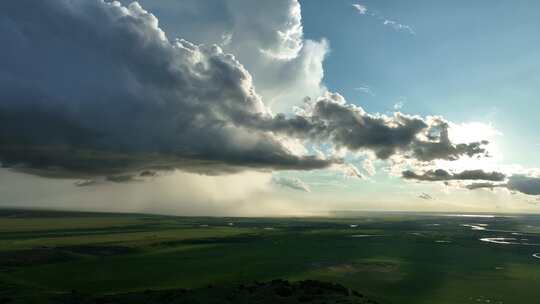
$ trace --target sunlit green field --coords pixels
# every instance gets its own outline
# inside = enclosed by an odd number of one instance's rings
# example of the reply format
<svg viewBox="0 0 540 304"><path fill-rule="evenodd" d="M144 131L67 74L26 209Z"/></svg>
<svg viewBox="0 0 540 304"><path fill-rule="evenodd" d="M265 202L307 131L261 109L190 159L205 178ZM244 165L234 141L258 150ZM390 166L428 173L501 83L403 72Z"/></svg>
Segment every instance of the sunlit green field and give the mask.
<svg viewBox="0 0 540 304"><path fill-rule="evenodd" d="M0 280L5 295L12 298L19 294L61 293L75 290L96 295L150 289L195 288L213 284L230 284L277 279L299 280L314 279L339 283L361 292L382 303L536 303L540 295L540 260L532 256L540 251L540 216L484 217L457 217L442 215L390 214L356 214L346 218L294 218L271 219L245 218L194 218L141 215L98 214L0 210ZM502 244L482 242L480 238L501 238L508 238L502 241L520 244ZM475 225L487 230L476 230L464 225Z"/></svg>

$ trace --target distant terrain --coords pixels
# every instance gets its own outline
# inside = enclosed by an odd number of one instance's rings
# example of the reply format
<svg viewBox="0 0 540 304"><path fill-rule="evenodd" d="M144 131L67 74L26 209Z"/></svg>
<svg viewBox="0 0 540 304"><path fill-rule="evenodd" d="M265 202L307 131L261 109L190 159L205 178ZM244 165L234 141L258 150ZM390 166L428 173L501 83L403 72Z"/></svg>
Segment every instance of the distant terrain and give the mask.
<svg viewBox="0 0 540 304"><path fill-rule="evenodd" d="M90 213L5 209L0 211L0 303L313 303L439 303L444 304L467 303L536 303L540 294L540 259L534 256L540 252L540 217L531 215L469 215L390 213L340 214L335 218L236 218L180 217L137 214Z"/></svg>

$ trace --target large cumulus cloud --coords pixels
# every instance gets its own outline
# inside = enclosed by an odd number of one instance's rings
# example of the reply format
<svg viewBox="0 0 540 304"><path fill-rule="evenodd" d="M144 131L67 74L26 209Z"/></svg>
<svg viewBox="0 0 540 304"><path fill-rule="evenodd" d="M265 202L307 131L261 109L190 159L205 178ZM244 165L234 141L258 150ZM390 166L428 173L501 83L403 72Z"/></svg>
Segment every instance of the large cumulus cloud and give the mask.
<svg viewBox="0 0 540 304"><path fill-rule="evenodd" d="M243 167L278 169L310 169L323 168L342 161L330 155L319 157L309 155L291 143L331 144L352 151L372 151L380 160L399 154L422 161L439 159L454 160L461 157L485 154L484 142L453 144L448 138L448 123L438 116L425 118L397 113L393 116L366 113L362 108L349 104L338 94L327 93L313 102L309 100L292 115L273 114L256 91L251 75L235 57L216 45L197 45L182 39L170 39L159 26L157 18L135 2L125 7L119 3L94 0L53 0L37 1L22 0L0 3L0 35L2 42L0 61L0 159L5 166L25 165L24 169L43 174L53 174L58 167L76 174L117 174L125 172L175 167L198 172L231 172ZM307 43L302 40L298 2L285 0L287 27L274 31L273 42L259 45L260 53L274 60L294 60L301 57Z"/></svg>
<svg viewBox="0 0 540 304"><path fill-rule="evenodd" d="M218 44L227 52L235 55L251 73L258 92L275 112L290 112L292 105L297 105L306 95L315 98L327 89L321 83L324 75L323 64L324 60L329 51L329 43L323 39L319 41L304 38L300 2L296 0L253 1L249 0L215 0L203 1L197 0L165 1L141 0L142 5L159 17L161 26L174 37L181 37L198 44ZM124 0L124 4L132 0Z"/></svg>
<svg viewBox="0 0 540 304"><path fill-rule="evenodd" d="M247 166L278 168L320 168L328 165L328 161L295 155L270 133L243 127L240 122L249 116L268 117L268 111L253 87L250 75L232 55L226 54L217 46L198 46L183 40L170 41L158 26L158 20L135 2L126 7L119 4L100 1L28 1L4 2L0 5L0 35L3 41L2 55L0 61L0 153L4 164L24 162L32 167L46 167L57 166L80 171L124 170L129 167L196 166L196 162Z"/></svg>

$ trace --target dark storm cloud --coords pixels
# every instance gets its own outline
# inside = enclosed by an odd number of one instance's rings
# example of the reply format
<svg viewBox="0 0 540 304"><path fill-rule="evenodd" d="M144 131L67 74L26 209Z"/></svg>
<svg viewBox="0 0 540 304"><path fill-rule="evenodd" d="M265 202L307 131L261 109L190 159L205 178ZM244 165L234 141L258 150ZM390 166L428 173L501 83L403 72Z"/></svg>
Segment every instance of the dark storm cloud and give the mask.
<svg viewBox="0 0 540 304"><path fill-rule="evenodd" d="M505 174L498 172L486 172L482 170L466 170L462 172L456 173L452 173L442 169L428 171L422 174L418 174L412 171L408 170L402 172L402 177L406 179L412 179L422 181L438 181L461 180L475 180L498 181L504 181L506 177Z"/></svg>
<svg viewBox="0 0 540 304"><path fill-rule="evenodd" d="M293 153L283 141L283 137L333 144L353 151L370 150L384 160L399 152L423 162L438 159L454 160L460 157L484 154L483 142L454 145L448 138L448 124L441 119L430 120L398 113L393 117L369 114L359 107L347 104L339 94L331 94L319 99L301 114L290 117L271 114L254 89L250 75L236 59L216 46L195 45L185 40L169 40L158 25L158 20L135 3L125 7L116 2L92 0L49 0L39 1L21 0L0 2L0 160L4 166L13 166L30 173L53 176L71 173L76 176L97 175L114 176L151 169L179 168L183 170L211 174L233 172L247 168L274 169L322 169L342 160L332 158L325 159Z"/></svg>
<svg viewBox="0 0 540 304"><path fill-rule="evenodd" d="M5 1L0 4L0 36L3 40L0 59L0 158L5 167L24 163L28 168L53 169L59 167L73 171L93 174L112 173L148 168L179 167L194 171L221 171L223 165L231 166L225 170L246 167L281 169L305 169L324 168L335 161L294 155L271 133L263 130L244 127L241 121L269 116L265 107L251 85L251 76L233 56L224 53L216 46L197 46L185 41L169 41L159 28L157 19L135 3L125 7L118 4L99 1L23 1Z"/></svg>

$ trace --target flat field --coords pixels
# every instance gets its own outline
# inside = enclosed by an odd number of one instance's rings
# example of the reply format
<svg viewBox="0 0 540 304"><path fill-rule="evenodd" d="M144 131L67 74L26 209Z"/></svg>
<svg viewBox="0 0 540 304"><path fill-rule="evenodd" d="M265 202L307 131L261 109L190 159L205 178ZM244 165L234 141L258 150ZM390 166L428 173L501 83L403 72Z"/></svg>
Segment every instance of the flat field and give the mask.
<svg viewBox="0 0 540 304"><path fill-rule="evenodd" d="M357 291L381 303L417 304L494 303L537 303L540 296L540 259L533 256L540 251L540 217L529 215L466 216L449 214L375 213L352 214L333 218L233 218L179 217L133 214L115 214L14 210L0 210L0 299L7 301L40 302L43 297L75 291L86 294L99 295L179 288L205 288L209 285L225 286L283 279L291 281L316 280L337 283Z"/></svg>

